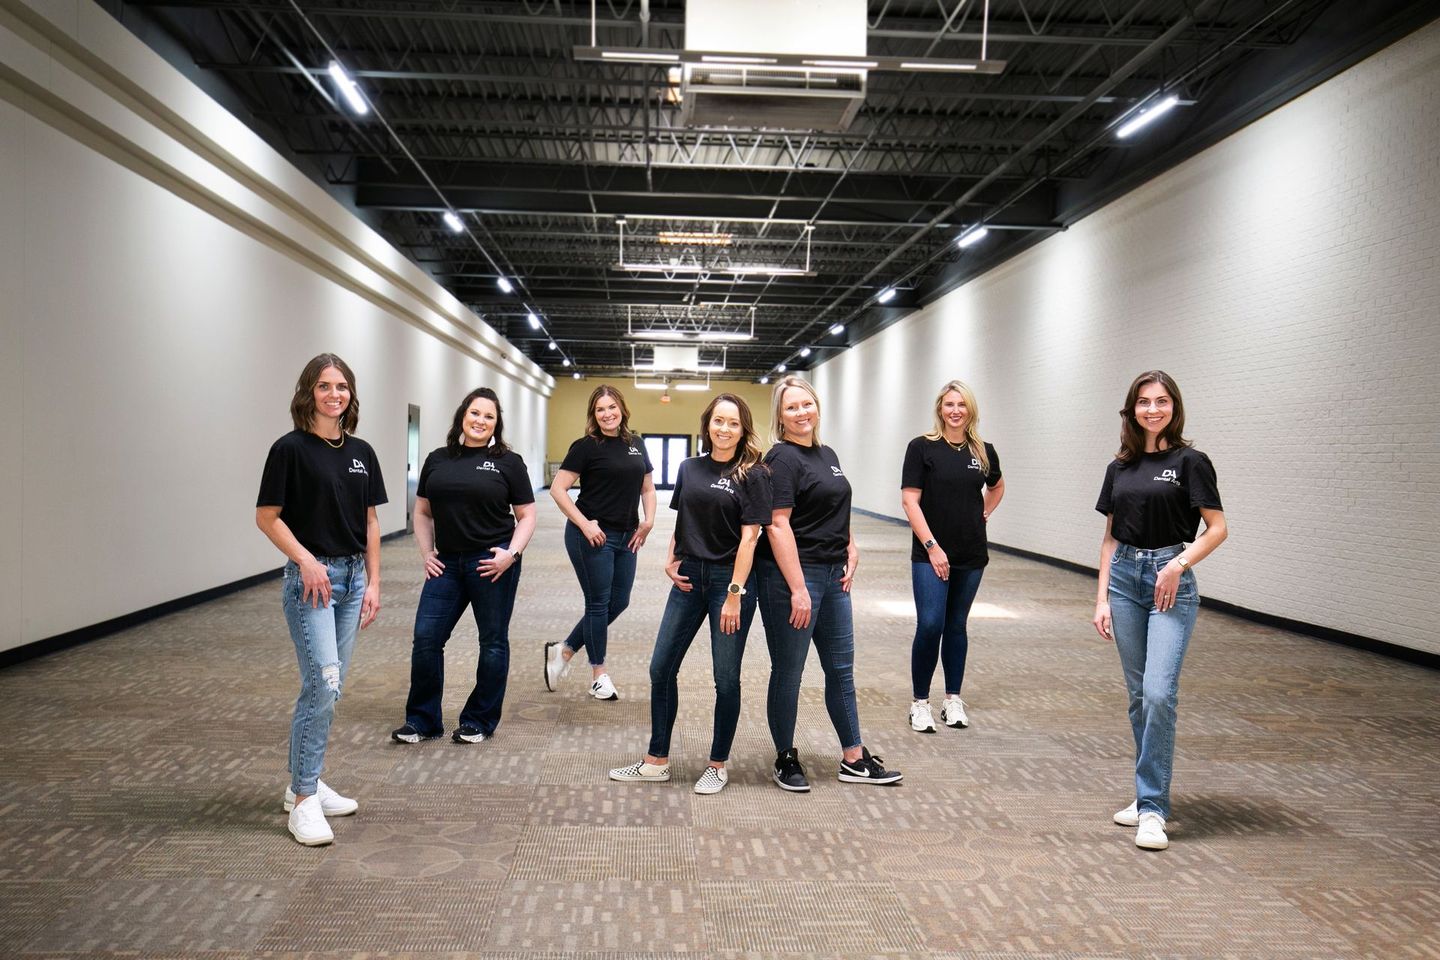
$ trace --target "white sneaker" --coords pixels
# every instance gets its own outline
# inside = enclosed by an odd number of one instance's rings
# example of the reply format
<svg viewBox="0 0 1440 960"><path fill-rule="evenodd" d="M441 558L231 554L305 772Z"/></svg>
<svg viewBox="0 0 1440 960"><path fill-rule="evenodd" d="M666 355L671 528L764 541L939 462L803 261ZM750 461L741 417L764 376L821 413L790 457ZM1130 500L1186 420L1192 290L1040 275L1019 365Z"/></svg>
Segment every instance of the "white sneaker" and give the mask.
<svg viewBox="0 0 1440 960"><path fill-rule="evenodd" d="M599 700L609 701L618 699L618 693L607 674L602 674L590 685L589 695Z"/></svg>
<svg viewBox="0 0 1440 960"><path fill-rule="evenodd" d="M1168 848L1168 838L1165 831L1166 822L1164 818L1152 811L1147 811L1139 815L1138 825L1135 842L1136 846L1144 849L1155 850L1162 850Z"/></svg>
<svg viewBox="0 0 1440 960"><path fill-rule="evenodd" d="M937 732L929 700L917 700L912 702L909 715L910 726L915 732L930 733Z"/></svg>
<svg viewBox="0 0 1440 960"><path fill-rule="evenodd" d="M610 769L609 778L616 781L625 782L662 782L669 781L671 777L668 763L661 765L650 764L643 760L625 767Z"/></svg>
<svg viewBox="0 0 1440 960"><path fill-rule="evenodd" d="M946 726L953 728L961 728L968 727L970 722L966 714L963 700L957 696L945 698L942 707L942 719Z"/></svg>
<svg viewBox="0 0 1440 960"><path fill-rule="evenodd" d="M563 643L559 642L546 643L544 650L544 671L547 690L554 691L558 686L559 682L567 676L570 668L570 662L563 657Z"/></svg>
<svg viewBox="0 0 1440 960"><path fill-rule="evenodd" d="M323 814L321 801L317 793L294 805L289 815L288 828L295 840L304 846L318 846L333 843L334 835Z"/></svg>
<svg viewBox="0 0 1440 960"><path fill-rule="evenodd" d="M728 775L725 769L707 765L704 771L694 787L694 793L702 795L712 795L720 792L728 782Z"/></svg>
<svg viewBox="0 0 1440 960"><path fill-rule="evenodd" d="M337 816L344 816L354 814L358 809L358 801L340 795L322 781L317 780L317 788L314 796L319 798L322 812L326 817ZM288 812L294 809L296 796L292 789L287 787L285 791L284 802L284 809Z"/></svg>
<svg viewBox="0 0 1440 960"><path fill-rule="evenodd" d="M1137 808L1137 802L1132 801L1130 805L1114 814L1113 818L1113 822L1119 825L1127 827L1134 827L1138 825L1139 821L1139 816Z"/></svg>

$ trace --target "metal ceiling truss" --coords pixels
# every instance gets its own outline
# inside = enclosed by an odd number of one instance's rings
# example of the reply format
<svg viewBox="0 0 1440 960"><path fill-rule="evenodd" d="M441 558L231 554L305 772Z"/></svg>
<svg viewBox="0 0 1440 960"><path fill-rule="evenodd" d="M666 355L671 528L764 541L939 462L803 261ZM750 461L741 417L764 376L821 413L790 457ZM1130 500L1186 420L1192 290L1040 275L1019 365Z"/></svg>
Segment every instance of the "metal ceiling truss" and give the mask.
<svg viewBox="0 0 1440 960"><path fill-rule="evenodd" d="M287 154L353 203L362 216L547 370L609 375L629 370L636 329L695 335L754 328L755 339L725 344L726 376L759 376L782 362L802 369L1002 261L1351 61L1440 14L1424 0L1121 0L989 0L988 57L1008 62L1000 76L872 73L854 123L841 131L684 128L674 78L664 66L575 61L574 46L678 50L683 41L684 0L650 0L645 24L639 0L602 0L592 38L589 0L157 0L100 0L123 22L168 30L190 57L179 63ZM972 0L868 0L869 57L964 59L981 55L981 4ZM332 48L394 132L342 109L325 72ZM1114 138L1116 121L1162 91L1179 96L1180 108L1133 144ZM501 272L517 278L546 325L532 330L521 302L496 288ZM732 275L719 268L742 264L806 266L790 276ZM955 237L980 223L991 229L984 242L961 252ZM450 208L471 233L456 236L441 220ZM900 293L883 307L874 298L889 285Z"/></svg>

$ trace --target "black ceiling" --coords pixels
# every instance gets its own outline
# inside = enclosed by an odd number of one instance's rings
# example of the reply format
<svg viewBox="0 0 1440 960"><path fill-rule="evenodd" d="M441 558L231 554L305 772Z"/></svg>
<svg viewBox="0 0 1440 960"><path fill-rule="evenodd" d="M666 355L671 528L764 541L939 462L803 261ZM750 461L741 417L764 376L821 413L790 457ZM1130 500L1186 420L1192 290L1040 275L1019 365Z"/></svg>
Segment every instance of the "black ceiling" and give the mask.
<svg viewBox="0 0 1440 960"><path fill-rule="evenodd" d="M358 213L549 372L563 376L566 356L585 374L629 371L635 342L627 328L749 329L753 314L756 341L728 344L723 358L730 377L758 377L781 363L806 368L1041 239L1440 13L1435 2L1308 0L996 0L989 4L989 57L1009 62L1000 76L872 73L863 107L846 132L682 128L663 65L576 62L571 48L590 43L590 3L568 0L497 2L390 0L296 0L247 0L106 0L104 6L229 106L261 135L354 205ZM869 55L977 57L984 0L869 0ZM723 254L738 263L804 263L808 243L813 276L689 276L617 270L619 218L625 218L626 262L664 263L673 255L714 258L717 248L657 243L660 232L729 234ZM682 47L684 4L674 0L600 2L598 43L610 47ZM327 44L350 69L385 121L350 115L332 103ZM1130 143L1114 136L1115 120L1162 89L1180 96L1182 105ZM471 234L454 234L440 221L444 208L427 177L465 217ZM962 252L953 241L977 222L992 230L983 242ZM500 292L491 260L523 284L513 295ZM883 308L874 295L893 283L899 294ZM544 331L531 330L526 305L541 316ZM706 346L701 359L721 360L718 346Z"/></svg>

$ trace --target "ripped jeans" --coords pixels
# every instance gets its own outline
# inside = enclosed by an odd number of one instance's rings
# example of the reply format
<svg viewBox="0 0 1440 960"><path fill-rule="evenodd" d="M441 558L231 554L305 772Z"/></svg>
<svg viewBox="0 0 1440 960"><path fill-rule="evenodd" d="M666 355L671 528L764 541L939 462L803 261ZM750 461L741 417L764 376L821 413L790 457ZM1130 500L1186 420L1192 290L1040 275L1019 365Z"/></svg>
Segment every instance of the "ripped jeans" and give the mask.
<svg viewBox="0 0 1440 960"><path fill-rule="evenodd" d="M361 605L367 581L363 554L343 557L317 557L327 568L331 585L331 602L326 606L313 606L303 596L303 585L296 563L286 562L283 575L282 604L297 657L301 682L291 727L288 768L291 775L291 789L299 796L313 795L323 767L324 755L335 708L347 674L359 626Z"/></svg>

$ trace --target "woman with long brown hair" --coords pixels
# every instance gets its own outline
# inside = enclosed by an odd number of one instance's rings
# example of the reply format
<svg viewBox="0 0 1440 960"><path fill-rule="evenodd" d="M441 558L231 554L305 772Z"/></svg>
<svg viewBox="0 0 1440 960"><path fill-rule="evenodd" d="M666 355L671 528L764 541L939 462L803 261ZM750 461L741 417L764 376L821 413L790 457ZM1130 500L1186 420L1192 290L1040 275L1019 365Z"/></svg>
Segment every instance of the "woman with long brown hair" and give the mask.
<svg viewBox="0 0 1440 960"><path fill-rule="evenodd" d="M565 640L545 644L545 682L552 691L566 674L574 654L585 648L593 671L589 694L599 700L618 700L618 694L605 666L609 626L628 606L636 569L636 556L654 525L656 501L651 464L640 437L629 429L629 411L619 390L608 384L595 388L588 402L586 435L572 443L551 485L550 494L568 520L564 535L567 551L585 597L585 612ZM578 480L582 485L578 498L572 502L568 491ZM644 517L637 523L637 508L643 505Z"/></svg>
<svg viewBox="0 0 1440 960"><path fill-rule="evenodd" d="M353 435L358 423L359 402L353 373L340 357L324 352L308 362L298 378L290 407L294 429L272 444L262 474L256 512L257 526L287 558L282 581L282 604L300 668L301 686L291 725L288 769L292 778L283 801L289 813L288 829L299 843L309 846L326 845L335 839L325 817L355 814L359 803L336 792L319 779L335 707L347 675L358 631L373 622L380 608L379 529L376 507L388 501L378 460L369 444Z"/></svg>
<svg viewBox="0 0 1440 960"><path fill-rule="evenodd" d="M670 780L669 746L678 706L678 673L687 651L708 615L716 696L710 759L694 787L696 794L717 794L729 780L725 769L740 714L740 673L745 644L756 606L752 565L756 543L771 514L769 471L762 463L751 412L742 398L723 392L712 399L700 418L701 454L680 464L670 505L678 513L665 570L672 583L650 663L652 731L648 751L639 762L609 771L611 780L633 782Z"/></svg>
<svg viewBox="0 0 1440 960"><path fill-rule="evenodd" d="M1177 383L1164 371L1154 370L1140 374L1131 384L1122 410L1121 447L1107 469L1096 509L1107 517L1100 558L1098 591L1093 624L1099 634L1117 645L1129 697L1129 713L1136 750L1135 801L1112 817L1117 824L1137 827L1135 842L1141 848L1158 850L1167 847L1166 820L1169 816L1179 674L1198 611L1200 597L1192 568L1223 543L1228 534L1213 463L1184 437L1184 406ZM1202 519L1206 529L1197 537Z"/></svg>

